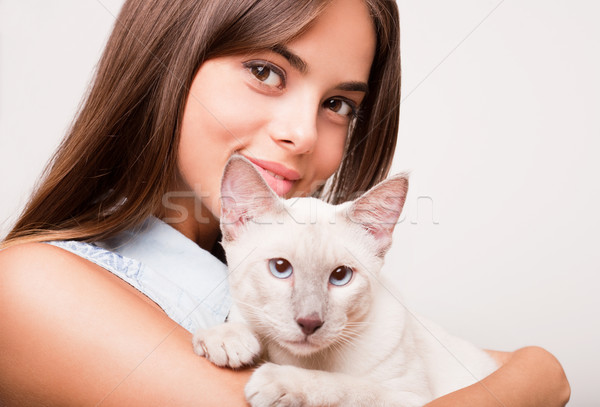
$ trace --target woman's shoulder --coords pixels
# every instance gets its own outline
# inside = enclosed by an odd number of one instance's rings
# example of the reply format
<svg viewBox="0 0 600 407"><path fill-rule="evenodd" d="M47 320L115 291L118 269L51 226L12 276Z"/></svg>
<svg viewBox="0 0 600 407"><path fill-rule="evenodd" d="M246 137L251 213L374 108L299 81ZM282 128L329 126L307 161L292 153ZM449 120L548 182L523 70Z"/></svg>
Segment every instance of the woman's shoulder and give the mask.
<svg viewBox="0 0 600 407"><path fill-rule="evenodd" d="M0 270L2 274L7 273L10 275L16 271L18 275L22 272L29 273L45 273L50 269L57 268L57 271L72 272L74 268L84 268L90 266L89 262L82 262L80 256L74 255L67 250L61 247L61 244L49 244L45 242L38 242L34 243L23 243L10 246L4 249L0 250Z"/></svg>
<svg viewBox="0 0 600 407"><path fill-rule="evenodd" d="M12 289L26 292L35 292L39 294L52 295L54 290L60 291L62 295L68 294L73 288L90 280L95 280L110 274L104 269L88 260L61 247L45 243L25 243L8 247L0 252L0 279L2 290Z"/></svg>
<svg viewBox="0 0 600 407"><path fill-rule="evenodd" d="M212 366L193 354L190 334L174 322L156 305L124 281L101 267L77 255L55 246L43 243L15 245L0 251L0 349L0 405L36 405L43 399L45 405L95 405L101 402L111 405L147 405L159 400L158 404L168 405L170 400L188 400L180 405L194 404L189 400L198 400L213 388L229 390L226 380L217 379L219 375ZM236 397L243 395L240 386ZM173 373L165 378L165 371ZM227 380L236 379L229 375Z"/></svg>
<svg viewBox="0 0 600 407"><path fill-rule="evenodd" d="M90 264L60 248L44 243L25 243L12 246L0 251L0 289L5 292L13 290L22 294L39 291L45 288L55 288L64 284L76 284L83 277L91 273L93 268Z"/></svg>
<svg viewBox="0 0 600 407"><path fill-rule="evenodd" d="M27 291L23 295L28 296L32 291L28 286L34 280L37 286L45 284L48 291L58 290L69 296L79 296L91 285L103 287L103 294L107 300L115 301L124 296L133 296L152 307L160 310L190 332L223 322L229 310L230 304L227 285L222 283L227 277L226 266L195 245L177 235L173 236L173 231L160 224L135 235L118 236L112 239L93 243L77 241L52 241L47 243L25 244L0 251L0 270L7 269L3 278L21 281L18 286ZM97 279L107 284L103 285Z"/></svg>
<svg viewBox="0 0 600 407"><path fill-rule="evenodd" d="M52 329L52 334L59 342L62 332L85 327L91 331L104 329L109 325L116 330L122 330L125 324L132 325L143 319L149 324L162 323L172 327L172 323L157 304L123 280L104 268L78 255L59 247L45 243L27 243L13 246L0 251L0 330L7 335L12 332L20 337L24 335L46 335L45 330ZM89 317L81 318L81 312L85 312ZM83 339L80 335L73 338L73 340Z"/></svg>
<svg viewBox="0 0 600 407"><path fill-rule="evenodd" d="M118 278L104 268L96 264L85 257L68 250L62 245L55 245L44 243L27 243L8 247L0 252L0 289L5 294L18 293L20 298L28 298L29 302L58 295L62 298L75 297L83 297L85 292L93 287L96 292L102 287L102 294L108 296L135 296L155 308L160 309L157 305L124 281Z"/></svg>

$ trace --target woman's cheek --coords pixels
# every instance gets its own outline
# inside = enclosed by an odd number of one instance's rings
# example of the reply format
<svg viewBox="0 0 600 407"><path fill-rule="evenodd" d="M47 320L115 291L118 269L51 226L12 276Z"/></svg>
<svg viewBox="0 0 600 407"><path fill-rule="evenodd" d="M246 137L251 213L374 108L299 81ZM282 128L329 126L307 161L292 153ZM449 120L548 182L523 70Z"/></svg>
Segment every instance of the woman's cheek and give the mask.
<svg viewBox="0 0 600 407"><path fill-rule="evenodd" d="M335 134L331 134L330 137L326 138L322 149L320 149L318 160L321 164L321 175L325 178L329 178L339 167L341 163L345 147L347 136L347 130L342 132L338 128Z"/></svg>

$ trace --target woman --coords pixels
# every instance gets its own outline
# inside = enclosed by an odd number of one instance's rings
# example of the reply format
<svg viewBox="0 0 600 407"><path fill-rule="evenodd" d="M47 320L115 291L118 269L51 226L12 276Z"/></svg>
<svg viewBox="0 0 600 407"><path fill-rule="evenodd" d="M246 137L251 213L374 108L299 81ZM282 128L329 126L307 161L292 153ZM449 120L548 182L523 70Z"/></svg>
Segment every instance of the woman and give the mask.
<svg viewBox="0 0 600 407"><path fill-rule="evenodd" d="M226 293L217 279L222 269L207 252L218 256L219 179L227 158L237 152L255 162L271 186L283 197L316 194L337 203L383 179L389 169L397 133L400 79L398 13L394 2L386 0L285 1L281 0L208 0L202 1L132 0L125 3L99 65L93 86L73 125L20 219L7 237L0 253L0 405L244 405L242 389L251 372L220 369L193 354L190 331L199 325L222 322L226 315ZM431 406L565 405L570 391L559 362L541 348L526 348L512 353L490 352L503 367L482 382L432 402ZM202 258L209 266L193 271L189 287L177 279L188 258ZM196 301L188 312L177 314L182 296Z"/></svg>

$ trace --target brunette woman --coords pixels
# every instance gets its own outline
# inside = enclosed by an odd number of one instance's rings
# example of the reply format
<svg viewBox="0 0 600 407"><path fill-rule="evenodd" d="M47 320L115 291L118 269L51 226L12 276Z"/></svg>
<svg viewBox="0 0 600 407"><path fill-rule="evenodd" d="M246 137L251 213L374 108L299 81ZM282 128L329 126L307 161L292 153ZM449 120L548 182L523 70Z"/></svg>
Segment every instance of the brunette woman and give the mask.
<svg viewBox="0 0 600 407"><path fill-rule="evenodd" d="M191 332L201 326L223 322L228 311L225 265L219 261L219 182L227 158L235 153L244 155L261 168L267 181L284 197L313 194L338 203L375 184L387 175L396 144L400 94L400 71L398 13L395 1L383 0L127 0L120 13L82 108L18 221L5 239L0 256L0 404L10 406L113 406L245 405L242 389L251 372L220 369L192 353ZM525 348L512 353L491 352L503 366L482 382L432 402L431 406L562 406L569 398L569 387L559 363L542 348Z"/></svg>

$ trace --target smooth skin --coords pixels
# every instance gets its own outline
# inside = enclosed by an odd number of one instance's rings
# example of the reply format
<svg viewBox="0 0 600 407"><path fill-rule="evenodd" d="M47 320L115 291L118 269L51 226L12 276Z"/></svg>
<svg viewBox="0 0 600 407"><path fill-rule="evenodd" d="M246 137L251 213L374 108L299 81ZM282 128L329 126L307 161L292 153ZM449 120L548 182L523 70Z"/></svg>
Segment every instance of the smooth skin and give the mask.
<svg viewBox="0 0 600 407"><path fill-rule="evenodd" d="M191 334L167 317L161 309L143 294L101 267L59 248L43 243L16 245L0 252L0 406L244 406L243 389L252 370L236 371L218 368L193 353ZM218 194L220 177L226 160L234 153L276 162L301 174L287 196L301 195L313 189L316 181L328 177L340 163L346 130L351 118L351 108L359 106L365 93L355 84L366 83L374 49L373 26L362 0L335 0L310 30L285 47L302 61L271 51L213 59L204 64L194 80L186 106L179 157L180 180L173 190L186 192L169 203L164 219L203 248L213 247L218 235ZM438 399L430 406L563 406L569 398L570 390L562 368L553 356L539 348L525 348L513 353L491 352L503 366L480 383ZM266 72L252 64L258 60L271 64ZM181 208L193 215L181 219Z"/></svg>
<svg viewBox="0 0 600 407"><path fill-rule="evenodd" d="M170 319L149 299L122 280L96 265L54 246L41 243L15 246L0 252L0 350L0 406L199 406L240 406L245 404L242 389L251 372L237 372L218 368L193 353L190 334Z"/></svg>

